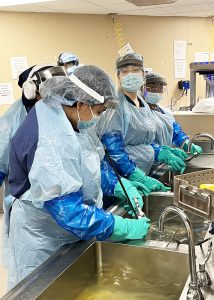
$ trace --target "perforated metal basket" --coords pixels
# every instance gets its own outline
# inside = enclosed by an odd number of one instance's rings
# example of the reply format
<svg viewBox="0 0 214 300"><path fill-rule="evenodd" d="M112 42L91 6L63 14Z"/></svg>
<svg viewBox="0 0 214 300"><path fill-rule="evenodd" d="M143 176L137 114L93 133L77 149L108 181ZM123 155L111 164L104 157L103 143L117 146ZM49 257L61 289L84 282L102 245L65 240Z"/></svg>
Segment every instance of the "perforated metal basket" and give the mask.
<svg viewBox="0 0 214 300"><path fill-rule="evenodd" d="M201 184L214 184L214 169L205 170L181 175L179 175L174 177L174 205L191 212L192 213L212 221L214 220L214 191L206 189L201 189L199 188Z"/></svg>

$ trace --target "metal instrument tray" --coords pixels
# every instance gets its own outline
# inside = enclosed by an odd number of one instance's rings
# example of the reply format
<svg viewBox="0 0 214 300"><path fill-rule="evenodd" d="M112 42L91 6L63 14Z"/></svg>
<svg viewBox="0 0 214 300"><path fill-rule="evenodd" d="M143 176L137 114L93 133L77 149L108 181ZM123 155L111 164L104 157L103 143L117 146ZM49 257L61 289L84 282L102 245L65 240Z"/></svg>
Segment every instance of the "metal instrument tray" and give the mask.
<svg viewBox="0 0 214 300"><path fill-rule="evenodd" d="M202 217L209 220L214 221L214 191L206 189L201 189L199 188L201 184L214 184L214 169L208 169L206 170L174 176L174 205L175 205L194 214Z"/></svg>

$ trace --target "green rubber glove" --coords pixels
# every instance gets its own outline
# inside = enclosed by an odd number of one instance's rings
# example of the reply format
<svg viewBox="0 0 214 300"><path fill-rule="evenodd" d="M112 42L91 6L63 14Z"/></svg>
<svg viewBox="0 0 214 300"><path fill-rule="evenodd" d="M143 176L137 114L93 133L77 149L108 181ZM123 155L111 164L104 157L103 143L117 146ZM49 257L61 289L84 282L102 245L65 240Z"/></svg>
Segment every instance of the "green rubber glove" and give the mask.
<svg viewBox="0 0 214 300"><path fill-rule="evenodd" d="M150 190L143 184L139 182L135 181L130 181L131 185L135 187L142 196L148 196L150 192Z"/></svg>
<svg viewBox="0 0 214 300"><path fill-rule="evenodd" d="M191 147L190 152L192 155L197 154L199 154L203 152L202 148L199 146L193 143L192 143ZM184 144L183 148L187 153L188 149L189 140L186 140L185 144Z"/></svg>
<svg viewBox="0 0 214 300"><path fill-rule="evenodd" d="M186 152L181 149L177 148L173 148L168 146L164 146L165 148L171 151L171 153L178 157L184 161L188 158L188 156Z"/></svg>
<svg viewBox="0 0 214 300"><path fill-rule="evenodd" d="M143 201L142 197L136 188L132 184L129 180L122 178L121 179L121 180L132 204L135 209L136 209L136 206L134 198L137 198L139 205L142 209L143 205ZM114 192L114 194L115 196L124 200L128 200L127 199L123 190L121 186L119 180L115 187Z"/></svg>
<svg viewBox="0 0 214 300"><path fill-rule="evenodd" d="M162 183L155 179L151 177L145 175L145 173L140 169L136 167L134 171L131 175L129 175L128 179L133 182L134 181L135 181L139 182L145 186L149 189L149 192L156 191L167 191L171 189L169 188L164 186Z"/></svg>
<svg viewBox="0 0 214 300"><path fill-rule="evenodd" d="M167 187L162 183L156 179L148 176L146 176L146 178L144 182L144 186L145 185L152 191L150 192L155 191L163 191L165 192L171 190L171 188L169 187Z"/></svg>
<svg viewBox="0 0 214 300"><path fill-rule="evenodd" d="M114 227L112 235L110 236L110 240L113 241L133 240L138 239L144 239L147 234L150 227L150 221L151 220L146 217L144 217L140 219L123 219L122 217L118 216L114 216Z"/></svg>
<svg viewBox="0 0 214 300"><path fill-rule="evenodd" d="M180 171L180 175L181 174L184 172L186 165L183 161L183 160L176 156L172 153L171 152L171 151L167 149L167 146L162 146L158 156L158 161L161 162L166 163L172 171Z"/></svg>
<svg viewBox="0 0 214 300"><path fill-rule="evenodd" d="M184 161L185 161L188 157L187 153L181 149L177 148L171 148L171 152L176 156L178 157Z"/></svg>

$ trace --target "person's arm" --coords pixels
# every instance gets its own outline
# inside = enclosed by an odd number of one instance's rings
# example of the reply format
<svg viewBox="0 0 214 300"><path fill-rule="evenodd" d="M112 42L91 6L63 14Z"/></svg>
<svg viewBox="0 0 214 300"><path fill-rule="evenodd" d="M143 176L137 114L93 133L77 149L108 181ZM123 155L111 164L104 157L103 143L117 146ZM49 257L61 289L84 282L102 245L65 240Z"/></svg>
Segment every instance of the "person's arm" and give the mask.
<svg viewBox="0 0 214 300"><path fill-rule="evenodd" d="M59 225L76 236L82 240L87 240L91 239L95 237L99 240L105 240L112 235L113 230L114 226L114 219L112 213L106 213L103 209L99 209L93 205L87 205L83 203L83 199L82 192L78 191L65 196L56 198L49 201L44 201L44 208L49 212Z"/></svg>
<svg viewBox="0 0 214 300"><path fill-rule="evenodd" d="M159 144L155 143L153 143L152 146L155 152L155 160L157 160L159 162L166 163L172 171L180 171L182 175L183 171L184 172L186 165L182 159L174 154L173 153L173 152L169 146L159 146Z"/></svg>
<svg viewBox="0 0 214 300"><path fill-rule="evenodd" d="M13 172L10 172L9 177L12 194L18 198L22 196L22 194L29 190L34 205L40 207L44 207L61 227L83 240L87 240L95 237L99 240L105 240L112 234L114 226L114 219L111 213L105 213L103 209L99 209L94 205L87 205L84 203L81 189L82 183L81 178L71 167L69 180L65 177L66 171L60 173L55 160L50 159L45 156L42 156L40 151L36 151L35 143L34 143L24 151L20 151L18 144L20 145L19 141L16 136L15 145L12 138L10 153L10 165Z"/></svg>
<svg viewBox="0 0 214 300"><path fill-rule="evenodd" d="M117 169L121 176L127 177L128 176L133 172L136 167L135 163L129 157L125 150L124 143L122 135L119 131L113 131L115 132L106 133L103 135L101 141L106 148L110 156L114 162Z"/></svg>
<svg viewBox="0 0 214 300"><path fill-rule="evenodd" d="M155 153L154 158L155 159L153 160L158 161L158 156L160 152L161 148L161 147L158 143L154 142L151 144L151 145L154 150L154 155Z"/></svg>
<svg viewBox="0 0 214 300"><path fill-rule="evenodd" d="M115 185L116 186L118 182L118 179L114 171L107 160L106 155L101 162L100 168L101 170L101 186L103 193L103 195L108 196L114 196Z"/></svg>
<svg viewBox="0 0 214 300"><path fill-rule="evenodd" d="M45 208L51 214L58 224L82 240L88 240L95 237L99 240L104 240L108 239L112 241L116 241L142 239L146 236L150 227L150 221L148 218L144 217L140 219L125 219L119 216L114 216L110 213L106 213L101 209L95 208L97 207L83 204L82 200L81 191L67 196L45 202Z"/></svg>
<svg viewBox="0 0 214 300"><path fill-rule="evenodd" d="M173 143L176 147L180 147L184 141L189 140L189 136L187 135L186 134L182 129L180 124L175 121L173 124L173 137L172 141Z"/></svg>

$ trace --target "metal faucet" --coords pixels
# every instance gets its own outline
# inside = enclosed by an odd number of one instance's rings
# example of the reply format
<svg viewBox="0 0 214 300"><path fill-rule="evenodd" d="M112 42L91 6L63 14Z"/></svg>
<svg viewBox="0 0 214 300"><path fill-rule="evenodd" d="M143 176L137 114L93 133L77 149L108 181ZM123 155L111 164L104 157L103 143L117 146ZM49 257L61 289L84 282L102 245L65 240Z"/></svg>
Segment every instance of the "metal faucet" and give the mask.
<svg viewBox="0 0 214 300"><path fill-rule="evenodd" d="M194 239L194 235L192 225L189 219L182 209L179 208L175 206L170 206L165 208L161 215L159 219L159 231L165 232L164 231L164 222L165 218L169 213L173 212L179 216L183 221L185 225L187 231L188 241L189 257L190 277L190 281L189 288L187 294L187 299L190 300L203 300L204 298L199 287L197 282L196 263L195 248Z"/></svg>
<svg viewBox="0 0 214 300"><path fill-rule="evenodd" d="M190 138L190 140L188 144L188 151L187 151L189 154L193 141L193 140L198 139L200 137L205 137L211 140L213 143L214 145L214 138L211 134L207 133L198 133L196 134Z"/></svg>

